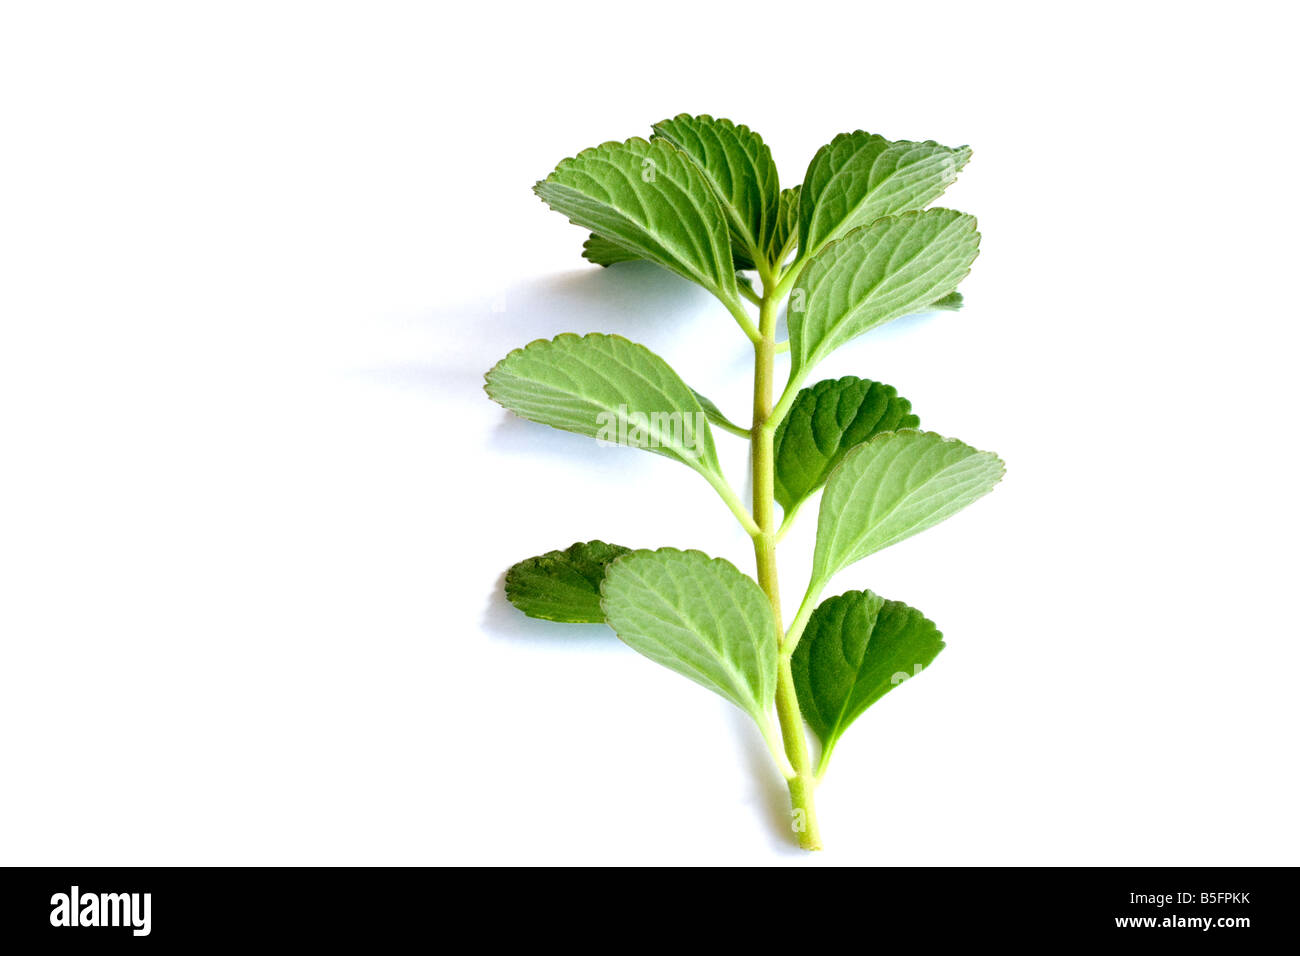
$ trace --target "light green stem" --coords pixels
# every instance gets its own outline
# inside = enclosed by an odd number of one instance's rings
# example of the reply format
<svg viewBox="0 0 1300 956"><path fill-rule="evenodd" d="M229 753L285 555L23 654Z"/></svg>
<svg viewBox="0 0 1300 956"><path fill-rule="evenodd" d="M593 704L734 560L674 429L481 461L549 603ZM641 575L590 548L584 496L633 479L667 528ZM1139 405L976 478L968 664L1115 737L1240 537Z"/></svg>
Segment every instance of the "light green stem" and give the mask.
<svg viewBox="0 0 1300 956"><path fill-rule="evenodd" d="M752 534L757 568L757 579L771 606L780 645L784 642L775 550L778 530L775 520L774 491L774 459L773 376L775 351L776 298L769 286L765 286L759 319L759 339L755 343L754 399L751 447L754 489L752 515L758 531ZM802 848L812 850L820 849L822 845L816 816L814 798L815 778L812 771L804 728L792 677L789 656L781 652L778 664L776 704L785 751L793 774L787 778L792 803L792 827Z"/></svg>
<svg viewBox="0 0 1300 956"><path fill-rule="evenodd" d="M787 657L792 655L799 642L824 587L824 583L814 579L810 583L793 622L784 637L781 647L782 653Z"/></svg>
<svg viewBox="0 0 1300 956"><path fill-rule="evenodd" d="M759 331L754 326L742 303L737 299L727 299L723 298L722 301L747 337L757 346L761 337Z"/></svg>
<svg viewBox="0 0 1300 956"><path fill-rule="evenodd" d="M759 527L725 477L720 472L708 468L699 472L709 482L740 523L752 537L759 532Z"/></svg>

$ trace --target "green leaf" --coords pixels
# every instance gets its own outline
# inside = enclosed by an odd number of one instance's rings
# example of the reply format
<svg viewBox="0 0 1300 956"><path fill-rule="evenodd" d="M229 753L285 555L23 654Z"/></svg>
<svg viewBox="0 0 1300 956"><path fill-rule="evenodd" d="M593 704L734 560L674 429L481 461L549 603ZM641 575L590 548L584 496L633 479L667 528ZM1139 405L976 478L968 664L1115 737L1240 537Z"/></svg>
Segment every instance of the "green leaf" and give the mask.
<svg viewBox="0 0 1300 956"><path fill-rule="evenodd" d="M823 771L837 740L857 717L892 689L926 668L945 646L940 630L918 611L901 602L886 600L869 591L850 591L827 600L815 609L790 660L796 693L804 717L824 746L818 773Z"/></svg>
<svg viewBox="0 0 1300 956"><path fill-rule="evenodd" d="M782 190L780 194L776 222L768 249L768 258L774 265L781 265L788 256L788 252L782 256L788 242L797 235L801 186L796 186Z"/></svg>
<svg viewBox="0 0 1300 956"><path fill-rule="evenodd" d="M994 455L931 432L906 430L884 433L849 450L827 480L821 503L812 577L815 583L823 587L839 570L860 559L936 525L992 490L1004 473L1003 463Z"/></svg>
<svg viewBox="0 0 1300 956"><path fill-rule="evenodd" d="M607 238L592 233L584 243L582 255L590 262L605 267L622 262L637 261L644 261L641 256L622 247ZM748 257L737 254L734 258L733 265L738 270L755 268ZM738 274L735 281L746 285L752 290L752 282L747 278Z"/></svg>
<svg viewBox="0 0 1300 956"><path fill-rule="evenodd" d="M632 552L609 565L602 587L602 606L607 621L621 640L642 654L716 692L750 714L767 734L776 686L777 656L776 626L767 599L757 584L724 559L712 559L700 552L667 548Z"/></svg>
<svg viewBox="0 0 1300 956"><path fill-rule="evenodd" d="M804 179L800 207L800 255L816 254L824 244L857 227L868 225L880 218L923 208L943 193L971 157L970 147L949 148L933 142L889 141L878 135L860 131L839 135L815 154Z"/></svg>
<svg viewBox="0 0 1300 956"><path fill-rule="evenodd" d="M831 351L872 328L899 317L922 310L951 293L968 272L978 252L979 236L973 216L950 210L935 209L883 219L852 232L827 246L805 267L793 289L787 311L793 373L806 373Z"/></svg>
<svg viewBox="0 0 1300 956"><path fill-rule="evenodd" d="M964 304L964 298L961 292L954 292L932 303L927 307L926 311L956 311L961 309Z"/></svg>
<svg viewBox="0 0 1300 956"><path fill-rule="evenodd" d="M604 623L604 617L600 607L600 586L607 565L616 558L628 553L631 549L597 540L576 543L564 550L556 550L518 562L508 570L505 580L505 592L509 602L529 617L569 623Z"/></svg>
<svg viewBox="0 0 1300 956"><path fill-rule="evenodd" d="M525 419L611 442L634 445L679 461L707 476L717 476L719 469L713 438L702 408L693 393L665 361L645 347L619 336L594 333L583 336L563 334L552 340L538 340L509 354L486 374L486 392L495 401Z"/></svg>
<svg viewBox="0 0 1300 956"><path fill-rule="evenodd" d="M652 143L636 137L623 143L611 142L587 150L561 162L546 180L537 183L533 190L555 210L637 256L651 260L712 291L728 302L737 296L727 220L724 211L703 173L684 153L663 139Z"/></svg>
<svg viewBox="0 0 1300 956"><path fill-rule="evenodd" d="M780 192L778 173L769 148L758 134L743 125L705 115L694 116L685 113L653 125L656 136L667 140L687 154L701 168L726 211L734 245L751 263L755 255L766 251L777 222Z"/></svg>
<svg viewBox="0 0 1300 956"><path fill-rule="evenodd" d="M835 380L825 380L800 391L774 436L775 478L775 497L788 514L821 486L849 449L883 432L917 427L921 420L911 412L911 402L897 395L895 387L851 376Z"/></svg>
<svg viewBox="0 0 1300 956"><path fill-rule="evenodd" d="M641 260L640 256L624 248L611 240L599 235L592 233L583 245L582 256L595 264L605 267L622 262Z"/></svg>
<svg viewBox="0 0 1300 956"><path fill-rule="evenodd" d="M701 406L709 421L725 430L744 438L749 438L751 434L750 430L730 420L712 400L697 391L691 390Z"/></svg>

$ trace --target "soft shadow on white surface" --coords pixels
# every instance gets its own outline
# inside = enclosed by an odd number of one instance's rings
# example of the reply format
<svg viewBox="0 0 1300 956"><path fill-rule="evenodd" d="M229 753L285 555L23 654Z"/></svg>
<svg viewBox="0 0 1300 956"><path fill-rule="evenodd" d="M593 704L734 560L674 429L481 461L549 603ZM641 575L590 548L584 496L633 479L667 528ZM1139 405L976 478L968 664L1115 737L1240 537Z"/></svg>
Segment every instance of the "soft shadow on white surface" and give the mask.
<svg viewBox="0 0 1300 956"><path fill-rule="evenodd" d="M794 859L808 859L811 855L798 847L791 830L791 810L789 793L761 737L751 719L738 709L730 708L728 718L734 735L743 754L751 789L751 804L762 814L764 827L769 835L768 845L772 851Z"/></svg>
<svg viewBox="0 0 1300 956"><path fill-rule="evenodd" d="M722 709L741 756L745 772L743 786L748 788L745 803L762 817L761 831L766 834L769 847L774 852L795 859L808 858L809 854L799 849L790 832L790 810L788 792L751 718L731 706ZM530 618L513 607L504 596L504 573L498 577L488 598L481 622L484 633L491 638L546 646L556 654L632 654L630 650L620 642L609 628L602 625L570 624Z"/></svg>
<svg viewBox="0 0 1300 956"><path fill-rule="evenodd" d="M553 316L563 317L571 324L635 338L649 327L687 335L691 325L691 314L700 304L713 301L703 291L656 265L646 262L629 262L605 268L581 264L574 270L510 286L496 305L500 316L514 317L519 328L535 327Z"/></svg>
<svg viewBox="0 0 1300 956"><path fill-rule="evenodd" d="M450 393L466 395L473 389L481 390L483 382L483 371L448 363L430 361L426 362L411 361L387 363L355 369L352 374L370 384L378 384L398 390L424 392L436 396Z"/></svg>
<svg viewBox="0 0 1300 956"><path fill-rule="evenodd" d="M529 641L553 645L557 653L596 651L606 653L619 653L625 650L609 628L601 624L581 624L550 621L529 617L509 603L504 592L505 571L496 581L489 595L482 619L483 631L492 638Z"/></svg>
<svg viewBox="0 0 1300 956"><path fill-rule="evenodd" d="M575 479L579 470L584 481L590 481L593 472L611 471L611 477L617 477L617 472L625 469L630 458L634 466L645 453L637 449L601 447L590 438L531 422L499 409L497 422L493 427L489 437L489 447L493 452L509 455L523 467L542 458L571 463L575 470Z"/></svg>
<svg viewBox="0 0 1300 956"><path fill-rule="evenodd" d="M654 264L633 261L605 269L582 263L570 270L480 291L470 300L449 302L396 321L402 334L394 338L390 356L353 356L352 373L370 382L384 382L400 388L426 388L434 397L482 399L483 374L513 349L561 334L600 332L620 335L642 344L664 357L685 379L741 418L747 408L748 392L717 396L718 380L749 376L753 354L731 317L709 294Z"/></svg>

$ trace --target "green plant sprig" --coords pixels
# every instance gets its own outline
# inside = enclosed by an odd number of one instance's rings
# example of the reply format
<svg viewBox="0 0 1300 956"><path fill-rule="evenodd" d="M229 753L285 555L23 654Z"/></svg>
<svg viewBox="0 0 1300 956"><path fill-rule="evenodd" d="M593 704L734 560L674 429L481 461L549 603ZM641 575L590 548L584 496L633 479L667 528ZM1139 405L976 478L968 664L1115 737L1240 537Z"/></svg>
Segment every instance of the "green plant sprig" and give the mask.
<svg viewBox="0 0 1300 956"><path fill-rule="evenodd" d="M879 325L910 313L961 307L957 287L978 254L977 222L967 214L931 206L970 159L970 148L888 139L861 131L839 135L816 153L800 185L782 190L770 150L755 132L728 120L683 114L654 125L652 138L603 143L562 162L534 190L550 206L590 232L582 255L600 266L647 259L710 291L754 346L752 421L739 426L646 347L611 334L563 335L513 351L485 375L489 397L524 418L600 439L641 447L688 465L710 483L753 541L756 577L698 551L632 549L595 540L521 561L507 572L506 597L526 615L559 621L607 624L630 647L725 697L752 716L790 790L793 832L804 849L822 848L814 794L842 732L875 701L929 664L945 645L936 626L912 607L861 590L821 600L832 579L848 565L943 521L992 489L1004 472L998 457L926 430L894 387L852 376L805 385L818 363L840 346ZM786 629L779 596L777 548L805 501L822 491L811 578L792 621ZM753 496L747 508L719 466L712 426L750 440ZM778 393L774 357L789 352L790 372ZM822 744L814 770L804 723ZM775 332L784 302L789 336L779 343Z"/></svg>

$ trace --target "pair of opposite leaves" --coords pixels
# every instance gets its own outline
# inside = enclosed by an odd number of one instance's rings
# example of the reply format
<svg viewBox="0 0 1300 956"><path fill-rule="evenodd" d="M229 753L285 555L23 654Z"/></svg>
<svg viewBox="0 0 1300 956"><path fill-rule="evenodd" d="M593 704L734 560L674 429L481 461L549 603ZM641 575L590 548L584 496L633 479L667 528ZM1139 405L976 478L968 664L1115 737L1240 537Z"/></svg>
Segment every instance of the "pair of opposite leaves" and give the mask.
<svg viewBox="0 0 1300 956"><path fill-rule="evenodd" d="M553 207L594 231L584 254L600 263L646 258L700 284L728 303L736 299L735 271L759 260L783 262L797 230L801 260L809 259L794 288L789 320L793 376L802 376L835 347L877 325L949 297L979 251L973 218L950 210L918 211L947 187L970 153L929 143L893 143L863 132L841 135L816 155L802 187L780 191L769 151L756 134L723 120L683 115L655 126L656 139L604 144L565 161L535 190ZM646 599L621 602L615 615L588 609L637 649L728 697L764 724L774 688L776 626L761 590L732 566L697 553L669 550L636 553L618 567L643 571L626 589ZM649 448L682 461L716 484L722 481L711 434L693 413L703 411L716 423L742 433L650 351L616 336L562 336L515 351L488 374L488 394L523 417L590 435L601 413L617 417L632 408L679 412L670 425L649 420ZM845 378L801 391L777 437L777 498L788 511L817 489L854 439L850 422L822 454L815 428L817 402L874 393L878 404L886 387ZM814 577L822 585L843 565L940 521L988 489L974 491L992 470L981 477L953 470L949 495L935 487L900 503L873 528L856 535L836 531L856 518L849 513L827 522L824 501ZM638 615L667 594L681 600L688 593L670 572L672 565L708 561L691 580L726 579L696 595L698 608L728 608L728 619L684 617L676 634L665 634L663 608ZM794 665L804 685L843 688L843 667L814 679L827 603L815 614ZM946 451L1000 465L993 457L934 435L900 433L888 459ZM614 556L599 542L531 560L557 565L557 555L601 569ZM525 561L512 570L512 600L528 604L521 581L540 568ZM809 689L810 724L827 740L813 715L832 711ZM886 605L868 592L849 592L862 609ZM767 635L773 646L747 641L745 636ZM589 576L587 600L594 600L597 576ZM893 427L910 424L905 406ZM859 655L857 676L872 672ZM624 590L616 573L611 586L616 596Z"/></svg>
<svg viewBox="0 0 1300 956"><path fill-rule="evenodd" d="M780 628L759 585L725 560L670 548L634 551L597 540L520 562L507 573L507 597L530 616L569 621L608 622L620 639L644 655L713 690L745 710L767 734L774 699ZM998 457L931 433L906 430L884 433L849 450L827 480L820 513L810 593L819 594L834 575L853 562L933 526L991 490L1003 473ZM801 710L823 744L825 762L839 737L855 718L917 667L927 667L944 645L937 627L916 610L866 591L851 591L823 602L814 612L793 655L792 666Z"/></svg>
<svg viewBox="0 0 1300 956"><path fill-rule="evenodd" d="M974 217L948 209L923 209L949 186L970 157L969 147L950 148L931 142L893 142L861 131L840 135L816 153L802 185L782 192L770 150L755 132L724 120L683 114L654 125L654 139L604 143L564 161L534 189L543 200L576 223L594 230L585 254L602 265L639 257L653 261L700 285L734 307L738 305L737 268L752 268L758 259L779 267L797 234L799 259L807 263L792 291L788 322L793 376L798 380L836 347L887 320L926 308L952 294L977 255L979 238Z"/></svg>

